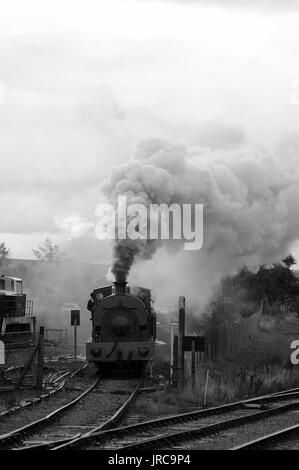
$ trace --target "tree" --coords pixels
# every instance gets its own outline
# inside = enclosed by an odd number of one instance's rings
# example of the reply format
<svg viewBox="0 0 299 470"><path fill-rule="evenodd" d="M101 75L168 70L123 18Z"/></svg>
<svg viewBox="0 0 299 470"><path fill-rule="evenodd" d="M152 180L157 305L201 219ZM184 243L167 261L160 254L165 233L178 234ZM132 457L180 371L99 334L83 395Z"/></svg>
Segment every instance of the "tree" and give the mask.
<svg viewBox="0 0 299 470"><path fill-rule="evenodd" d="M281 261L284 263L286 267L290 269L293 265L294 266L297 262L293 255L289 254L291 255L289 255Z"/></svg>
<svg viewBox="0 0 299 470"><path fill-rule="evenodd" d="M221 283L218 287L218 293L221 292L222 297L231 300L231 310L235 309L242 315L247 316L257 310L262 298L267 297L270 306L285 304L293 311L299 312L299 279L292 267L296 262L295 258L290 254L280 262L267 266L261 266L255 273L244 267L237 275L223 279ZM214 307L212 310L217 311Z"/></svg>
<svg viewBox="0 0 299 470"><path fill-rule="evenodd" d="M42 261L61 261L65 259L65 252L61 251L58 245L53 245L52 241L48 238L47 238L43 244L38 246L38 249L34 250L35 249L32 250L37 259L41 260Z"/></svg>
<svg viewBox="0 0 299 470"><path fill-rule="evenodd" d="M1 242L0 245L0 271L4 272L3 271L8 268L7 267L10 261L9 259L8 259L10 255L10 251L7 247L5 243L6 242Z"/></svg>

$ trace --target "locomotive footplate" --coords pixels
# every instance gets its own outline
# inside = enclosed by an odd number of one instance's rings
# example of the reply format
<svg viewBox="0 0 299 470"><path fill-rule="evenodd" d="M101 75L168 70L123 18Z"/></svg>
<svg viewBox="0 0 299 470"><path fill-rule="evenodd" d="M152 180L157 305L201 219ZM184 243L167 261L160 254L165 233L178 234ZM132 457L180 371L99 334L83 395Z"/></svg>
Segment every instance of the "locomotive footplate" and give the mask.
<svg viewBox="0 0 299 470"><path fill-rule="evenodd" d="M153 360L154 354L154 343L150 341L145 341L119 342L95 342L87 343L86 346L87 360L94 362L121 362L142 361L146 361Z"/></svg>

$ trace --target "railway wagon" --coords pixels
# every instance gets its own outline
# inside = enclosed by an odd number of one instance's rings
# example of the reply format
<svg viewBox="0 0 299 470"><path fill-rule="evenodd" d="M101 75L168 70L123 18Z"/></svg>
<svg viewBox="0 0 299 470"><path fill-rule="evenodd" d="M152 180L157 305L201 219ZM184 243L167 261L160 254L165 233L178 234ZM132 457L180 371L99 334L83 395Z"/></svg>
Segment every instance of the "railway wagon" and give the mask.
<svg viewBox="0 0 299 470"><path fill-rule="evenodd" d="M8 347L18 345L33 344L35 337L35 323L36 319L33 315L33 302L27 300L26 294L23 291L23 284L22 279L10 276L0 275L0 338Z"/></svg>
<svg viewBox="0 0 299 470"><path fill-rule="evenodd" d="M86 357L89 362L93 362L99 369L105 369L115 365L119 367L124 366L140 367L154 358L154 349L156 330L156 316L152 309L151 300L151 293L149 289L138 287L127 288L126 282L115 282L113 286L109 286L97 289L92 292L87 307L91 312L92 330L92 335L91 342L86 343Z"/></svg>

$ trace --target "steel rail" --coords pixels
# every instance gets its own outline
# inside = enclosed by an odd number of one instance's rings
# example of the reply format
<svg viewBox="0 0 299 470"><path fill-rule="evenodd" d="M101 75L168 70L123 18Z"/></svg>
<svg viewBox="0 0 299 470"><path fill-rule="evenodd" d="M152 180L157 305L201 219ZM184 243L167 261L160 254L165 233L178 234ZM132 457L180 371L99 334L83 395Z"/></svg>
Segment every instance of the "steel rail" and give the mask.
<svg viewBox="0 0 299 470"><path fill-rule="evenodd" d="M114 426L118 424L123 420L127 413L129 408L132 404L136 398L139 392L142 385L141 381L134 389L125 402L120 406L116 412L103 423L98 426L96 426L90 431L64 444L59 445L54 447L53 450L61 450L66 448L79 446L81 439L87 438L94 433L110 429Z"/></svg>
<svg viewBox="0 0 299 470"><path fill-rule="evenodd" d="M81 394L77 397L66 404L56 409L47 415L41 418L19 428L13 430L6 434L0 435L0 450L11 446L11 444L16 443L21 441L24 436L31 434L40 429L54 422L60 415L64 413L80 401L95 388L98 384L100 379L99 378ZM64 383L58 387L57 391L61 390L64 385ZM72 375L73 376L80 371L75 371Z"/></svg>
<svg viewBox="0 0 299 470"><path fill-rule="evenodd" d="M61 444L59 448L64 449L79 448L94 443L103 442L108 439L120 436L124 434L133 433L134 435L138 432L155 428L160 428L166 425L170 425L174 423L185 423L189 421L195 420L209 416L216 416L219 414L236 410L246 408L252 404L263 404L280 401L292 398L299 397L299 392L295 393L292 388L291 394L286 391L278 396L272 394L232 403L185 413L149 420L134 424L122 427L106 429L102 427L100 431L92 430L91 432L81 435L75 439L64 439L60 441L53 441L36 445L36 449L57 449L57 444ZM277 407L266 411L270 414L274 414L274 410L282 409L282 407ZM294 403L283 406L286 410L291 406L295 406ZM261 413L255 413L254 416L259 415ZM299 400L296 406L299 405Z"/></svg>
<svg viewBox="0 0 299 470"><path fill-rule="evenodd" d="M150 438L141 440L132 444L126 445L116 450L143 450L154 449L166 445L171 445L195 439L213 435L221 431L237 427L264 419L299 408L299 401L297 402L283 405L267 410L244 416L221 421L205 426L201 426L197 428L167 433Z"/></svg>
<svg viewBox="0 0 299 470"><path fill-rule="evenodd" d="M32 400L28 401L24 404L15 406L5 411L0 413L0 420L20 411L28 407L34 406L40 403L44 400L50 398L57 393L62 390L65 385L67 380L69 380L87 368L88 363L82 367L76 370L71 374L69 370L64 374L51 382L56 386L46 393L43 393L39 396L32 399ZM57 385L54 384L63 379L67 379Z"/></svg>
<svg viewBox="0 0 299 470"><path fill-rule="evenodd" d="M61 450L80 447L81 443L81 439L86 439L94 433L98 433L105 432L110 429L114 429L113 426L116 426L121 423L127 414L128 410L135 400L143 385L143 377L140 382L135 386L133 390L125 401L109 418L99 425L94 426L94 428L86 433L80 433L70 438L66 438L48 442L44 443L29 445L18 449L21 450Z"/></svg>
<svg viewBox="0 0 299 470"><path fill-rule="evenodd" d="M230 450L261 450L266 448L273 444L283 441L294 435L299 434L299 424L293 426L282 429L278 431L261 437L251 441L249 441L233 448Z"/></svg>

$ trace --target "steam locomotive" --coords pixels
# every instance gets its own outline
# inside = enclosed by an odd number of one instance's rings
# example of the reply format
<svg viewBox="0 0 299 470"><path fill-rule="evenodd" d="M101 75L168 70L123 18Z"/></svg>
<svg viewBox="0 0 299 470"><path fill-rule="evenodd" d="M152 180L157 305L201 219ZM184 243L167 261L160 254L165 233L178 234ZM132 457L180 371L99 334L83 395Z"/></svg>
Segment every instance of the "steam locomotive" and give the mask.
<svg viewBox="0 0 299 470"><path fill-rule="evenodd" d="M126 282L115 282L113 286L102 287L92 292L87 307L92 313L92 341L86 344L86 357L88 361L94 363L98 369L103 370L112 366L132 366L137 369L154 358L154 347L156 332L156 317L151 304L151 290L139 287L127 288Z"/></svg>

